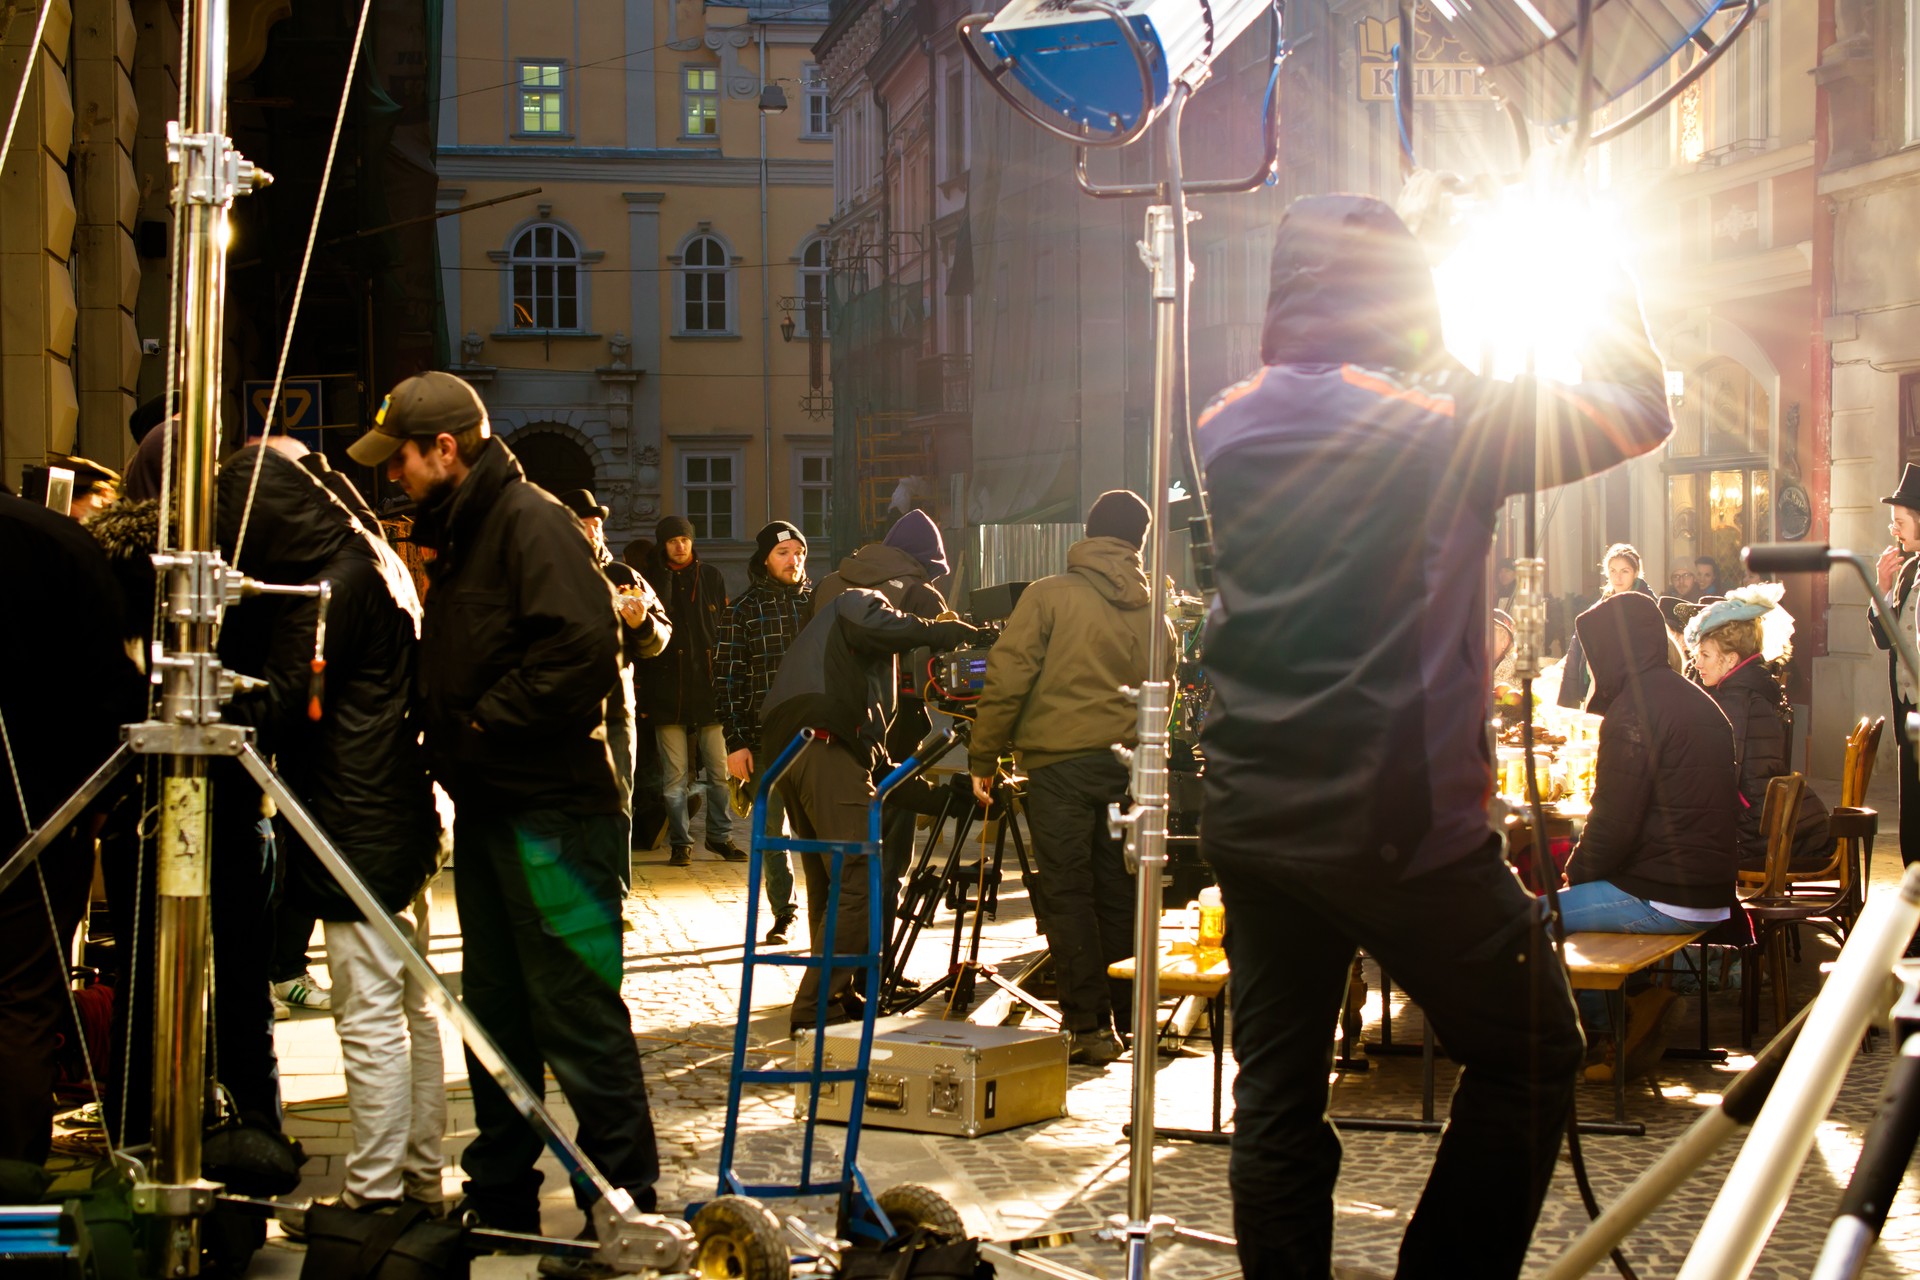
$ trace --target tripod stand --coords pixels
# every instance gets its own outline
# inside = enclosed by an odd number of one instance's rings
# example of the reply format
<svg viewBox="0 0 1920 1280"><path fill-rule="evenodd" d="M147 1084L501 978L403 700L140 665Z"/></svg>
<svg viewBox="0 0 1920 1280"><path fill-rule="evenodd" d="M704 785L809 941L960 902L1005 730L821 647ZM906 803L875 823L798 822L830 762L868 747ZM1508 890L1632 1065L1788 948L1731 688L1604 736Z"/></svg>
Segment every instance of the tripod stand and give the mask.
<svg viewBox="0 0 1920 1280"><path fill-rule="evenodd" d="M888 949L887 978L882 1000L898 1013L913 1010L943 991L950 992L949 1007L964 1011L972 1002L979 977L1055 1024L1061 1022L1059 1012L979 958L985 915L996 912L1005 848L1010 834L1022 877L1038 922L1041 915L1039 886L1016 820L1017 791L1010 781L997 777L993 791L993 805L983 812L971 795L949 787L926 841L908 874L898 927ZM901 968L924 929L932 923L944 898L954 910L948 973L900 1003ZM982 840L974 896L968 899L961 860L970 831L982 818L1001 820L990 851ZM931 869L935 851L949 817L955 821L953 841L938 873ZM969 936L962 959L962 934Z"/></svg>

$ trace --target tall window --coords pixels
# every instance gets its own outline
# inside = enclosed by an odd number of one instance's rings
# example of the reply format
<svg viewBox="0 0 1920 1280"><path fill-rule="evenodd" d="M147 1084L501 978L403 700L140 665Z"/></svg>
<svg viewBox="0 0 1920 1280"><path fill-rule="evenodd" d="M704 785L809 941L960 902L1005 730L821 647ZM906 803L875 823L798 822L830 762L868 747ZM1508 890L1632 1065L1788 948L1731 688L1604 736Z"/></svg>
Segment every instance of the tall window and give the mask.
<svg viewBox="0 0 1920 1280"><path fill-rule="evenodd" d="M727 250L717 236L695 235L683 249L679 275L681 284L680 332L684 334L722 334L731 332L729 291L731 270Z"/></svg>
<svg viewBox="0 0 1920 1280"><path fill-rule="evenodd" d="M828 332L827 257L827 244L824 238L815 238L808 241L803 248L797 274L801 307L797 328L799 335L809 336L818 331L823 335Z"/></svg>
<svg viewBox="0 0 1920 1280"><path fill-rule="evenodd" d="M801 80L805 111L803 119L803 136L814 137L830 136L831 130L827 84L824 75L817 65L807 64L802 69Z"/></svg>
<svg viewBox="0 0 1920 1280"><path fill-rule="evenodd" d="M582 328L579 303L580 251L572 236L558 226L539 224L525 229L516 239L509 253L512 296L511 328L529 330L566 330Z"/></svg>
<svg viewBox="0 0 1920 1280"><path fill-rule="evenodd" d="M1668 452L1669 564L1676 565L1704 556L1713 558L1721 584L1741 582L1740 548L1750 543L1772 541L1774 531L1771 485L1771 404L1769 395L1743 367L1730 359L1711 361L1687 377Z"/></svg>
<svg viewBox="0 0 1920 1280"><path fill-rule="evenodd" d="M718 130L719 94L717 68L691 65L683 67L682 102L683 136L691 138L716 137Z"/></svg>
<svg viewBox="0 0 1920 1280"><path fill-rule="evenodd" d="M967 171L966 109L965 70L956 66L947 71L942 112L944 119L943 159L941 175L943 179L955 179Z"/></svg>
<svg viewBox="0 0 1920 1280"><path fill-rule="evenodd" d="M799 526L810 543L810 554L824 556L832 522L833 496L832 490L833 470L831 453L824 451L806 451L795 454L796 504Z"/></svg>
<svg viewBox="0 0 1920 1280"><path fill-rule="evenodd" d="M566 131L564 92L564 64L555 62L529 62L521 64L519 132L526 134L560 134Z"/></svg>
<svg viewBox="0 0 1920 1280"><path fill-rule="evenodd" d="M737 507L736 458L730 453L682 455L682 485L684 513L693 526L695 539L732 539L736 537L735 514Z"/></svg>

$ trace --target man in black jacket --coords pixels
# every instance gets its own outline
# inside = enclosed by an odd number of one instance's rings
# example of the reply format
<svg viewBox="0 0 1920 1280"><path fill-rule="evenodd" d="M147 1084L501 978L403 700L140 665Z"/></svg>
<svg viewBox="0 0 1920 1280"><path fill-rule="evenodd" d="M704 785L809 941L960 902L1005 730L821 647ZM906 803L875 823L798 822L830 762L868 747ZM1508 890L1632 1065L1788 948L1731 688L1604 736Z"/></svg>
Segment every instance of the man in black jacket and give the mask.
<svg viewBox="0 0 1920 1280"><path fill-rule="evenodd" d="M1899 839L1904 866L1920 860L1920 746L1907 734L1906 719L1920 701L1914 677L1905 670L1886 628L1888 624L1869 605L1868 618L1870 633L1877 647L1888 651L1890 688L1899 770ZM1916 633L1914 585L1920 568L1920 464L1907 463L1896 492L1880 500L1891 507L1889 530L1895 542L1881 553L1877 566L1878 587L1896 611L1895 624L1912 638Z"/></svg>
<svg viewBox="0 0 1920 1280"><path fill-rule="evenodd" d="M1671 432L1662 372L1627 281L1595 322L1577 386L1481 379L1445 357L1438 303L1425 252L1389 207L1365 196L1314 196L1294 202L1277 228L1260 371L1215 398L1194 430L1212 502L1220 599L1207 628L1206 666L1216 694L1202 739L1207 765L1202 850L1224 889L1238 1070L1231 1173L1242 1268L1251 1280L1329 1274L1339 1139L1327 1118L1329 1046L1356 946L1367 948L1421 1006L1463 1073L1433 1170L1400 1248L1400 1276L1456 1276L1465 1263L1483 1280L1518 1274L1551 1176L1582 1050L1567 980L1547 946L1544 917L1504 863L1486 814L1493 765L1484 726L1488 693L1486 563L1496 511L1535 482L1567 483L1654 448Z"/></svg>
<svg viewBox="0 0 1920 1280"><path fill-rule="evenodd" d="M657 555L643 572L666 606L673 630L672 640L658 657L643 664L637 676L641 711L653 727L662 764L664 801L667 807L671 866L690 866L692 849L688 793L694 773L703 766L706 771L705 848L730 861L744 861L747 855L733 846L727 788L727 748L721 723L715 658L721 624L728 603L724 579L719 570L697 558L692 524L682 516L667 516L656 526Z"/></svg>
<svg viewBox="0 0 1920 1280"><path fill-rule="evenodd" d="M951 648L965 644L979 633L964 621L926 622L900 610L893 596L906 591L905 583L889 582L877 589L851 588L823 604L816 600L814 613L787 650L762 706L763 743L786 745L803 729L814 728L818 736L801 752L777 783L797 838L842 841L869 839L869 809L876 793L872 770L887 758L885 744L897 703L898 655L920 646ZM831 863L824 854L802 853L812 953L857 954L867 950L869 923L868 872L861 857L844 861L834 938L824 937ZM855 987L859 969L835 968L828 989L827 1022L859 1017L864 1007ZM807 968L791 1008L791 1026L796 1029L817 1023L820 969Z"/></svg>
<svg viewBox="0 0 1920 1280"><path fill-rule="evenodd" d="M549 1066L579 1119L579 1145L610 1181L630 1191L643 1212L653 1209L659 1165L642 1072L621 993L621 882L628 858L618 790L605 737L605 703L617 684L620 639L612 594L565 507L527 480L509 448L491 437L484 407L469 384L435 371L401 382L350 455L365 465L382 465L416 502L414 538L434 551L416 678L432 771L454 800L458 909L465 938L463 998L536 1095ZM468 1206L495 1228L537 1232L540 1141L469 1051L478 1135L463 1154ZM575 1185L576 1200L587 1209L592 1188Z"/></svg>
<svg viewBox="0 0 1920 1280"><path fill-rule="evenodd" d="M330 583L325 639L326 679L316 721L310 701L310 673L319 605L308 598L257 597L229 611L229 625L262 636L244 672L265 679L266 688L234 698L224 718L253 726L286 782L423 956L430 936L426 884L437 863L439 826L411 705L420 604L405 566L314 473L276 447L253 444L237 452L221 469L218 486L220 544L236 566L258 580L283 584ZM284 913L308 932L315 917L323 921L353 1129L353 1146L346 1156L342 1202L356 1208L413 1200L437 1207L442 1200L440 1152L446 1117L440 1032L423 987L407 976L400 961L297 835L283 829L277 842L287 868Z"/></svg>

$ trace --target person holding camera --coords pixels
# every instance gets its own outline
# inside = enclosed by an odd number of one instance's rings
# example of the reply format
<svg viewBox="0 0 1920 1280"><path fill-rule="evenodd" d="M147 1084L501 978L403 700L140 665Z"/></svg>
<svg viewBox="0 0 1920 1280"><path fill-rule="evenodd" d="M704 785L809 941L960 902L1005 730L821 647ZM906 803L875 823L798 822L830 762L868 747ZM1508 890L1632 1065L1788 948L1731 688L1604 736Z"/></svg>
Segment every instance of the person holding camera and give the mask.
<svg viewBox="0 0 1920 1280"><path fill-rule="evenodd" d="M1107 826L1108 804L1125 800L1129 776L1111 746L1137 743L1137 715L1121 688L1171 676L1177 647L1165 619L1155 620L1141 552L1152 514L1143 500L1129 490L1103 492L1088 513L1084 538L1068 548L1067 572L1034 581L1021 595L990 655L969 750L973 792L983 806L990 805L1000 755L1011 744L1027 774L1025 810L1046 901L1044 929L1054 961L1063 1025L1071 1036L1071 1061L1104 1066L1126 1051L1114 1028L1114 1013L1126 1018L1128 985L1107 978L1107 965L1133 954L1134 892L1121 847ZM1168 666L1156 674L1147 668L1151 630L1156 624L1169 629Z"/></svg>
<svg viewBox="0 0 1920 1280"><path fill-rule="evenodd" d="M810 840L867 841L868 813L876 794L872 771L887 758L885 743L897 709L898 655L923 646L945 649L967 645L981 633L961 620L928 622L900 608L911 585L904 579L891 577L874 587L852 586L823 603L816 591L813 615L788 647L761 707L764 751L776 756L804 729L815 730L815 737L796 757L776 785L796 837ZM866 866L860 857L844 860L835 937L824 937L831 864L826 855L802 852L812 953L857 954L867 950L870 907ZM865 1005L855 989L857 968L835 968L829 981L828 1022L858 1019ZM817 1023L820 968L807 968L791 1009L791 1026L796 1030Z"/></svg>

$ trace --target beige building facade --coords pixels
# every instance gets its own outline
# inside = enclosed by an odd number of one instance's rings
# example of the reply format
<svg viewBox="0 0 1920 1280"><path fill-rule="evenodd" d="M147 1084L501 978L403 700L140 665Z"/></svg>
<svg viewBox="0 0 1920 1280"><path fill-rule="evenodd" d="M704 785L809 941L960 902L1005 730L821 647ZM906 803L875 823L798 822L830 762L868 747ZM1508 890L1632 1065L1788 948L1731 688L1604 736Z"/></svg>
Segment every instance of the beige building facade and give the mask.
<svg viewBox="0 0 1920 1280"><path fill-rule="evenodd" d="M478 385L495 425L537 480L552 489L590 488L608 508L607 539L616 553L668 513L692 519L702 553L741 587L755 531L771 517L796 520L825 555L833 497L831 393L805 299L824 297L833 159L825 90L810 53L827 8L640 0L555 4L540 0L445 0L441 43L440 208L439 247L452 368Z"/></svg>

